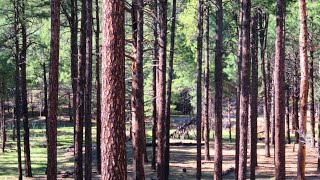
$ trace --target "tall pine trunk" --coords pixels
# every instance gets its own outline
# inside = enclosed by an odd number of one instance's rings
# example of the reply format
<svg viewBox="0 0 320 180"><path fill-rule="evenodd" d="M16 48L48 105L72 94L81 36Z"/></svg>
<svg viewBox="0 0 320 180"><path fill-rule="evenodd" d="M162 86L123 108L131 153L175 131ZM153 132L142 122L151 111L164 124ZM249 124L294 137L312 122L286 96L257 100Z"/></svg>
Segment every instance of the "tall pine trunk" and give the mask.
<svg viewBox="0 0 320 180"><path fill-rule="evenodd" d="M309 78L310 82L309 86L310 90L310 125L311 135L310 133L311 139L311 147L315 147L315 111L314 94L314 59L314 48L311 40L310 60L310 67ZM313 38L312 36L311 39Z"/></svg>
<svg viewBox="0 0 320 180"><path fill-rule="evenodd" d="M277 9L276 32L276 50L275 54L274 77L274 124L275 130L274 128L275 159L275 179L285 179L285 100L286 102L285 93L285 75L284 71L285 65L285 59L284 52L285 54L284 43L284 20L285 4L285 0L277 0Z"/></svg>
<svg viewBox="0 0 320 180"><path fill-rule="evenodd" d="M101 179L105 180L110 179L118 179L127 180L126 151L125 118L125 75L124 62L125 58L124 39L124 1L120 0L102 0L102 38L103 36L102 45L102 89L101 104L103 105L101 109L101 157Z"/></svg>
<svg viewBox="0 0 320 180"><path fill-rule="evenodd" d="M165 180L165 166L164 168L165 160L164 156L165 134L165 122L166 116L165 118L166 92L166 58L167 36L167 0L159 0L158 8L159 12L159 16L158 20L159 24L159 57L158 80L158 100L157 129L157 140L158 138L157 144L158 148L157 153L157 178L160 180Z"/></svg>
<svg viewBox="0 0 320 180"><path fill-rule="evenodd" d="M51 36L50 53L49 86L48 112L48 155L47 164L48 162L47 171L47 180L53 180L57 179L57 120L58 98L58 91L59 83L58 79L59 71L59 51L60 29L60 0L51 0Z"/></svg>
<svg viewBox="0 0 320 180"><path fill-rule="evenodd" d="M171 108L170 110L171 102L172 87L173 71L174 49L175 36L176 22L176 0L173 0L172 5L171 27L170 42L169 64L168 69L168 82L166 106L166 117L165 130L166 128L165 137L165 166L164 164L165 170L165 179L169 179L169 171L170 151L170 126Z"/></svg>
<svg viewBox="0 0 320 180"><path fill-rule="evenodd" d="M100 33L100 23L99 4L99 0L95 0L95 7L96 12L95 16L96 20L95 41L95 45L96 67L96 85L97 93L96 102L96 106L97 128L96 142L97 156L97 170L98 174L101 174L101 90L100 71L100 45L99 41Z"/></svg>
<svg viewBox="0 0 320 180"><path fill-rule="evenodd" d="M154 0L152 6L152 11L154 15L152 20L153 34L153 48L152 67L152 77L153 75L152 84L152 133L152 158L151 163L152 169L156 170L156 142L157 136L156 138L157 130L157 76L158 56L158 25L157 21L158 13L157 8L158 0Z"/></svg>
<svg viewBox="0 0 320 180"><path fill-rule="evenodd" d="M86 56L85 85L85 179L91 179L92 177L92 124L91 119L92 115L91 114L92 92L92 33L93 29L92 4L92 0L86 0L86 15L87 13L86 22Z"/></svg>
<svg viewBox="0 0 320 180"><path fill-rule="evenodd" d="M214 120L215 118L214 133L214 165L215 163L214 170L214 180L218 180L222 179L222 117L222 103L223 89L223 85L222 72L223 68L222 64L223 62L222 58L223 54L222 49L223 51L223 33L222 35L223 29L223 7L222 0L217 0L216 3L217 10L216 11L216 35L215 39L216 43L215 50L215 102Z"/></svg>
<svg viewBox="0 0 320 180"><path fill-rule="evenodd" d="M300 124L299 133L300 137L299 140L298 163L297 174L297 178L298 180L303 179L305 179L305 173L306 151L306 141L307 141L306 137L307 129L306 130L308 103L308 68L307 45L307 38L308 34L307 29L306 2L305 0L299 0L299 8L300 30L299 42L300 48L299 47L300 56L300 71L301 75L300 86L300 119L299 126Z"/></svg>
<svg viewBox="0 0 320 180"><path fill-rule="evenodd" d="M132 71L132 93L131 98L132 106L131 104L132 112L132 130L133 160L133 179L145 179L144 168L144 158L143 143L141 143L143 136L144 113L143 90L143 43L143 0L134 0L132 3L132 34L133 44L132 48L133 52Z"/></svg>
<svg viewBox="0 0 320 180"><path fill-rule="evenodd" d="M209 21L210 15L209 17L210 10L210 6L207 4L205 12L205 22L206 26L205 39L205 86L204 90L205 90L204 94L205 94L204 121L204 131L205 151L205 160L210 160L210 153L209 149L210 149L209 145L210 137L209 116L209 91L210 73L210 69L209 64L210 66L209 54L210 43L209 38L210 40L209 31L209 25L210 27Z"/></svg>
<svg viewBox="0 0 320 180"><path fill-rule="evenodd" d="M82 155L83 141L83 124L85 112L85 101L84 103L85 97L85 85L86 79L85 81L86 65L86 24L87 20L86 1L88 0L82 0L81 13L81 22L80 47L79 45L80 51L78 66L77 87L76 105L77 103L76 110L75 129L74 150L75 162L74 167L75 165L75 179L78 180L82 180L83 178L83 159Z"/></svg>
<svg viewBox="0 0 320 180"><path fill-rule="evenodd" d="M255 179L255 171L257 164L257 129L258 107L258 12L255 12L255 16L253 18L252 28L251 53L252 67L251 86L250 107L250 122L251 126L250 153L250 179L253 180Z"/></svg>
<svg viewBox="0 0 320 180"><path fill-rule="evenodd" d="M196 117L197 121L197 164L197 171L196 178L200 180L202 175L201 170L201 130L202 110L202 90L201 86L202 76L202 58L203 38L203 0L199 0L198 3L198 15L197 36L197 73L196 77L197 77L196 100L197 113Z"/></svg>

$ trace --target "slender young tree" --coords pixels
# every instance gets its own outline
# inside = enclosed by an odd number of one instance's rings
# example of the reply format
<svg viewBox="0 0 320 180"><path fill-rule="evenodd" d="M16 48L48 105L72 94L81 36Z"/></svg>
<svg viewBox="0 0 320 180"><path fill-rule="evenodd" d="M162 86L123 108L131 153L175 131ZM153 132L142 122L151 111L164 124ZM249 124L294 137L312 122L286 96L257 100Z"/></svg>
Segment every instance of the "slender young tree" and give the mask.
<svg viewBox="0 0 320 180"><path fill-rule="evenodd" d="M318 146L318 156L320 156L320 113L318 113L318 144L317 142ZM318 108L318 112L320 112L320 91L317 93L319 93L318 96L318 103L319 101ZM320 158L318 158L317 169L318 172L320 172ZM320 79L320 64L319 62L318 72L318 76Z"/></svg>
<svg viewBox="0 0 320 180"><path fill-rule="evenodd" d="M255 171L257 164L257 128L258 106L258 13L256 10L254 18L253 16L252 29L251 51L252 68L251 77L251 85L250 106L250 122L251 126L250 153L250 179L253 180L255 179Z"/></svg>
<svg viewBox="0 0 320 180"><path fill-rule="evenodd" d="M143 133L144 114L143 89L143 46L142 42L143 42L143 0L134 0L132 3L132 34L133 44L132 48L133 52L132 65L132 93L131 98L132 106L131 104L132 114L132 139L134 163L133 168L134 166L133 173L133 179L145 179L144 168L144 159L143 161L144 156L143 145L141 141L143 137L142 133Z"/></svg>
<svg viewBox="0 0 320 180"><path fill-rule="evenodd" d="M2 141L2 145L1 150L2 148L2 153L4 153L6 141L6 121L5 112L4 97L3 97L2 96L1 103L1 131ZM2 78L2 83L1 87L3 95L4 96L5 92L5 85L4 78Z"/></svg>
<svg viewBox="0 0 320 180"><path fill-rule="evenodd" d="M59 68L59 51L60 29L60 0L51 0L51 35L50 54L50 58L49 81L49 88L48 111L48 142L47 177L48 180L53 180L57 179L57 120L58 98L58 90L59 84L58 80Z"/></svg>
<svg viewBox="0 0 320 180"><path fill-rule="evenodd" d="M157 136L156 138L157 128L157 75L158 55L158 30L157 15L158 13L157 8L158 0L154 0L152 6L152 10L154 15L152 20L153 32L153 45L152 70L152 74L153 78L152 83L152 90L153 88L152 95L152 158L151 163L152 169L156 170L156 142Z"/></svg>
<svg viewBox="0 0 320 180"><path fill-rule="evenodd" d="M165 170L165 179L169 179L169 171L170 151L170 126L171 108L170 110L171 102L171 97L173 73L173 69L174 51L175 34L176 24L176 0L172 0L172 13L171 20L170 49L169 57L168 76L168 82L166 106L166 117L165 130L166 128L165 137L165 166L164 164Z"/></svg>
<svg viewBox="0 0 320 180"><path fill-rule="evenodd" d="M240 105L241 85L241 79L242 53L242 45L241 47L242 41L242 30L241 25L243 20L242 19L242 13L240 13L238 23L238 39L237 46L238 44L237 55L237 88L236 107L236 140L235 167L235 179L238 179L239 165L239 147L240 139Z"/></svg>
<svg viewBox="0 0 320 180"><path fill-rule="evenodd" d="M27 30L26 25L27 21L25 13L26 2L25 0L21 0L21 28L22 44L20 56L21 79L21 88L22 110L24 133L24 155L25 161L24 176L27 177L32 177L31 160L30 152L29 129L28 114L27 87L26 71L27 57L27 46L28 48L27 41Z"/></svg>
<svg viewBox="0 0 320 180"><path fill-rule="evenodd" d="M310 119L311 141L311 147L315 147L315 111L314 94L314 58L314 48L312 40L312 36L311 34L310 43L311 47L310 52L310 62L309 66L310 66L309 78L310 82L309 86L310 90Z"/></svg>
<svg viewBox="0 0 320 180"><path fill-rule="evenodd" d="M18 32L19 34L19 11L18 7L20 6L19 0L14 0L15 21L14 25L15 37L15 112L14 110L16 120L17 136L17 145L18 165L18 172L19 180L22 180L22 174L21 155L21 145L20 126L21 100L20 85L20 81L19 58L19 54L20 50Z"/></svg>
<svg viewBox="0 0 320 180"><path fill-rule="evenodd" d="M165 100L166 94L166 58L167 36L167 0L159 0L158 8L159 14L158 20L159 24L159 56L158 79L158 95L158 99L157 128L157 155L157 178L160 180L165 180L165 166L164 168L165 160L164 155L165 133L165 106L166 98Z"/></svg>
<svg viewBox="0 0 320 180"><path fill-rule="evenodd" d="M203 38L203 0L199 0L198 3L198 15L197 36L197 93L196 97L197 101L197 117L196 115L197 123L197 171L196 178L200 180L202 175L201 170L201 129L202 109L202 91L201 87L202 75L202 58Z"/></svg>
<svg viewBox="0 0 320 180"><path fill-rule="evenodd" d="M210 38L209 33L209 26L210 26L209 22L210 10L209 1L206 1L207 5L206 4L205 17L206 30L205 35L205 81L205 86L204 90L205 98L204 117L204 131L205 151L205 160L210 160L209 144L210 138L209 115L209 85L210 79L209 54L210 43L209 38Z"/></svg>
<svg viewBox="0 0 320 180"><path fill-rule="evenodd" d="M299 143L298 160L297 179L300 180L305 179L305 171L306 149L306 140L307 142L306 135L307 131L306 128L308 104L308 68L307 45L307 38L308 34L307 29L306 2L305 0L299 0L299 8L300 30L299 43L300 49L299 47L300 57L300 70L301 74L300 87L300 121L299 136L300 134Z"/></svg>
<svg viewBox="0 0 320 180"><path fill-rule="evenodd" d="M46 64L45 62L42 64L43 68L43 79L44 87L43 88L44 92L44 108L45 120L46 132L46 136L47 148L48 146L48 90L46 70Z"/></svg>
<svg viewBox="0 0 320 180"><path fill-rule="evenodd" d="M75 160L74 164L75 168L75 179L78 180L82 180L83 178L83 159L82 155L83 141L83 124L85 112L85 104L84 100L85 96L85 85L86 79L85 81L86 67L86 26L87 18L86 1L88 0L82 0L81 11L81 20L80 39L79 50L80 52L78 60L77 86L76 107L75 132L74 139L74 148L75 146L74 152Z"/></svg>
<svg viewBox="0 0 320 180"><path fill-rule="evenodd" d="M241 38L242 54L241 80L243 83L241 84L240 101L240 131L239 152L239 165L238 180L242 180L246 179L247 158L248 126L248 116L249 112L248 110L249 106L250 78L250 16L251 0L243 0L240 2L242 18L243 20L241 24L242 32Z"/></svg>
<svg viewBox="0 0 320 180"><path fill-rule="evenodd" d="M286 135L288 144L292 143L291 142L290 133L290 90L288 86L286 84Z"/></svg>
<svg viewBox="0 0 320 180"><path fill-rule="evenodd" d="M260 40L260 52L261 66L262 80L263 100L263 106L265 125L264 124L265 150L265 157L270 157L270 148L269 141L270 143L269 134L270 120L270 116L268 108L268 96L267 81L265 63L266 65L265 60L266 38L268 23L268 19L265 13L260 12L259 17L259 24L260 34L259 33Z"/></svg>
<svg viewBox="0 0 320 180"><path fill-rule="evenodd" d="M223 87L222 70L223 68L222 63L222 59L223 51L222 53L223 45L223 9L222 0L217 0L216 3L217 10L216 11L216 34L215 41L216 39L215 54L215 110L214 115L215 119L214 132L214 155L215 153L214 160L214 179L217 180L221 180L222 178L222 117L222 105Z"/></svg>
<svg viewBox="0 0 320 180"><path fill-rule="evenodd" d="M112 179L120 179L127 180L126 155L126 148L125 141L126 143L125 126L125 81L124 62L125 58L124 39L124 1L120 0L102 0L102 38L103 36L102 45L102 89L101 104L103 104L101 111L101 165L101 179L105 180Z"/></svg>
<svg viewBox="0 0 320 180"><path fill-rule="evenodd" d="M86 0L86 11L87 16L86 21L86 56L85 85L85 179L91 179L92 177L92 124L91 119L92 115L91 115L92 93L92 37L93 29L92 4L92 0Z"/></svg>
<svg viewBox="0 0 320 180"><path fill-rule="evenodd" d="M96 21L95 40L95 48L96 66L96 83L97 95L96 100L97 126L96 144L97 148L97 170L98 174L101 174L101 127L101 90L100 71L100 44L99 40L100 34L100 23L99 4L99 0L95 0L95 10L96 12L95 17Z"/></svg>

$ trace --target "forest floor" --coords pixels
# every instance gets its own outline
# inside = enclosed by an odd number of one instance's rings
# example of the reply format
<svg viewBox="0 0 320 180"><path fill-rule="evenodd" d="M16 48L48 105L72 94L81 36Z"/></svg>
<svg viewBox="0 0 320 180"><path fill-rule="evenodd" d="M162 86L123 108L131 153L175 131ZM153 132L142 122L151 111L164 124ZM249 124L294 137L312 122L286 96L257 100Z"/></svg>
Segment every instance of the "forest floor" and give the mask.
<svg viewBox="0 0 320 180"><path fill-rule="evenodd" d="M183 145L183 143L195 143L193 139L187 140L174 140L170 141L176 143L181 141L182 144L178 146L170 146L170 179L195 179L196 169L196 146L187 145ZM31 154L32 166L34 178L28 179L45 179L45 166L47 158L45 142L45 138L44 123L43 119L35 118L30 120L30 134ZM59 176L61 180L66 171L72 172L73 164L73 128L72 123L67 122L67 117L61 117L58 126L58 168ZM0 152L0 179L16 179L17 175L17 159L16 142L12 140L12 132L8 124L8 140L5 153ZM258 166L256 172L256 179L273 179L274 173L274 161L273 146L270 146L271 157L267 159L264 155L264 146L263 142L258 142ZM235 154L234 133L233 134L231 143L228 142L228 130L224 128L223 139L224 137L223 152L223 172L229 171L229 173L223 176L223 179L234 179L234 159ZM286 171L287 179L295 179L297 166L297 153L298 145L295 146L295 152L293 152L293 144L286 144ZM316 170L318 158L318 153L317 148L313 148L307 147L306 171L307 179L320 179L320 177ZM213 161L202 161L202 179L212 179L214 165ZM151 147L147 147L149 162L145 164L146 179L156 179L156 172L152 170L150 161L152 156L151 151ZM128 175L128 179L132 179L132 147L130 142L127 142ZM93 128L93 163L94 179L100 179L99 175L96 175L96 167L95 128ZM178 126L184 122L184 118L173 118L173 128ZM151 141L150 123L146 123L147 140ZM211 160L213 160L213 143L211 143L210 148ZM250 161L248 157L248 168ZM204 146L201 151L204 152ZM247 173L249 176L249 167ZM10 120L6 121L10 124ZM67 179L71 179L70 175ZM248 155L250 154L248 148ZM263 125L262 121L260 124ZM23 154L23 145L22 152Z"/></svg>

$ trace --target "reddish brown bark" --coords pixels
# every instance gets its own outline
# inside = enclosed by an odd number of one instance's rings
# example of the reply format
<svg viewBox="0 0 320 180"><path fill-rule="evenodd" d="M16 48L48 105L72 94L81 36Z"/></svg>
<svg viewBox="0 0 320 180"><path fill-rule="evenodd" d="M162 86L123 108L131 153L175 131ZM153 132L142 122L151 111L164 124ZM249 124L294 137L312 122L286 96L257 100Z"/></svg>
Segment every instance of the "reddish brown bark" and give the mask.
<svg viewBox="0 0 320 180"><path fill-rule="evenodd" d="M125 143L126 139L125 130L125 84L124 61L125 57L124 42L124 1L118 0L102 0L102 35L103 39L102 48L102 93L101 100L102 98L101 106L102 104L101 113L101 153L101 179L105 180L110 179L120 179L125 180L127 179L126 156L126 147Z"/></svg>
<svg viewBox="0 0 320 180"><path fill-rule="evenodd" d="M223 47L223 9L222 0L217 0L216 3L217 10L216 11L216 34L215 38L216 42L215 53L215 107L214 115L215 119L214 132L214 166L214 180L218 180L222 179L222 117L222 107L223 85L222 72L223 68L222 63L223 63L222 59L223 51L222 53Z"/></svg>
<svg viewBox="0 0 320 180"><path fill-rule="evenodd" d="M257 129L258 107L258 56L258 12L255 12L255 16L253 17L252 30L251 51L252 68L251 77L251 84L250 105L250 122L251 128L250 126L251 132L250 138L251 136L250 143L250 159L251 157L250 164L250 179L253 180L255 179L255 169L257 165Z"/></svg>
<svg viewBox="0 0 320 180"><path fill-rule="evenodd" d="M240 45L242 46L242 59L241 82L242 80L240 95L240 131L239 152L239 165L238 180L242 180L246 179L247 158L248 126L248 113L249 115L248 109L249 105L250 79L250 14L251 0L244 0L240 2L241 8L241 12L243 20L241 24L242 30L242 37L241 35L242 40Z"/></svg>
<svg viewBox="0 0 320 180"><path fill-rule="evenodd" d="M51 0L51 35L50 54L50 58L49 81L49 88L48 111L48 155L47 164L48 162L47 171L47 180L53 180L57 179L57 120L58 98L58 89L59 83L58 79L59 69L59 44L60 36L59 38L60 30L60 0Z"/></svg>
<svg viewBox="0 0 320 180"><path fill-rule="evenodd" d="M151 165L154 170L156 169L156 142L157 136L156 138L157 128L157 75L158 55L158 31L157 16L158 18L157 11L157 6L158 0L154 0L152 7L152 10L154 14L153 21L152 19L154 41L153 44L153 49L152 74L153 78L152 83L152 90L153 88L152 95L152 156Z"/></svg>
<svg viewBox="0 0 320 180"><path fill-rule="evenodd" d="M285 76L284 71L285 67L284 44L284 23L285 1L283 0L277 0L277 9L276 32L276 49L275 54L274 77L274 115L275 137L274 141L275 147L275 179L285 179L285 100L286 102L285 93Z"/></svg>
<svg viewBox="0 0 320 180"><path fill-rule="evenodd" d="M145 179L144 170L144 156L143 143L140 142L143 138L144 112L143 89L143 43L142 45L143 39L143 0L134 0L132 3L132 24L133 44L132 48L133 52L132 71L132 93L131 98L132 106L131 104L132 118L132 134L133 156L133 179Z"/></svg>
<svg viewBox="0 0 320 180"><path fill-rule="evenodd" d="M305 171L306 149L306 140L307 142L306 135L307 131L306 128L308 104L308 68L307 45L307 38L308 34L307 29L306 3L306 1L304 0L299 0L299 8L300 30L299 42L300 48L299 47L300 56L300 71L301 75L300 86L300 124L299 132L300 136L299 141L298 160L297 177L298 180L303 179L305 179Z"/></svg>
<svg viewBox="0 0 320 180"><path fill-rule="evenodd" d="M164 154L165 134L165 125L164 127L165 119L166 89L166 57L167 35L167 0L159 0L158 8L159 14L159 19L158 17L159 25L159 57L158 80L158 97L158 112L157 117L158 115L157 124L157 148L158 146L157 155L157 178L160 180L165 180L165 170L164 166L165 162Z"/></svg>

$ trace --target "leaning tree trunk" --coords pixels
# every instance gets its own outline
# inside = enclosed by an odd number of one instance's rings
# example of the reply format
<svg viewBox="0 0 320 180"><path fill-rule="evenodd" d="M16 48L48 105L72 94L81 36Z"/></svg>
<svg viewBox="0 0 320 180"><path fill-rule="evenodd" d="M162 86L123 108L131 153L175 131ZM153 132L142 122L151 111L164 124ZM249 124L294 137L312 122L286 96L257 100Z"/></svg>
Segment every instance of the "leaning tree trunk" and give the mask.
<svg viewBox="0 0 320 180"><path fill-rule="evenodd" d="M299 132L300 136L299 140L298 163L297 174L297 178L298 180L303 179L305 179L305 173L306 151L306 140L307 142L306 134L307 130L306 128L308 104L308 68L307 45L307 38L308 34L307 29L306 3L306 1L304 0L299 0L299 7L300 29L299 43L300 47L299 49L300 55L300 69L301 73L300 88L300 125Z"/></svg>
<svg viewBox="0 0 320 180"><path fill-rule="evenodd" d="M251 0L244 0L240 2L241 8L241 12L243 20L241 24L242 30L241 43L242 49L241 82L242 80L240 95L240 131L239 152L239 165L238 180L246 180L247 158L248 124L249 107L250 77L250 16Z"/></svg>
<svg viewBox="0 0 320 180"><path fill-rule="evenodd" d="M127 180L126 152L125 118L125 64L124 59L125 61L124 22L124 1L120 0L102 0L102 35L103 39L102 44L102 95L101 124L101 165L101 179L105 180L110 179L116 179Z"/></svg>
<svg viewBox="0 0 320 180"><path fill-rule="evenodd" d="M275 179L285 179L285 100L286 102L285 93L285 76L284 72L285 66L285 60L284 55L285 51L284 46L284 24L285 0L277 0L277 9L276 32L276 50L275 54L274 77L274 118L274 124L275 128L274 132L275 136L274 142L275 146Z"/></svg>
<svg viewBox="0 0 320 180"><path fill-rule="evenodd" d="M223 54L222 50L223 48L223 7L222 0L217 0L216 3L217 10L216 11L216 36L215 59L215 110L214 115L215 119L214 132L214 155L215 153L214 160L214 180L218 180L222 179L222 117L222 103L223 89L223 85L222 72L223 68L222 64L223 64L222 58Z"/></svg>
<svg viewBox="0 0 320 180"><path fill-rule="evenodd" d="M201 170L201 128L202 108L202 94L201 90L202 73L201 75L202 69L202 50L203 44L202 46L203 36L203 0L199 0L198 3L198 12L197 39L197 89L197 96L196 94L197 100L197 118L197 167L197 171L196 178L200 180L202 175Z"/></svg>
<svg viewBox="0 0 320 180"><path fill-rule="evenodd" d="M92 114L91 116L92 92L92 33L93 29L92 28L93 24L92 9L92 0L86 0L86 16L87 14L86 21L86 51L85 84L85 179L91 179L92 177L92 124L91 120Z"/></svg>
<svg viewBox="0 0 320 180"><path fill-rule="evenodd" d="M47 180L53 180L57 179L57 120L58 98L58 89L59 83L58 79L59 71L59 45L60 35L59 37L60 31L60 0L52 0L51 3L51 36L50 53L49 86L48 112L48 153L47 164L48 162L47 171Z"/></svg>
<svg viewBox="0 0 320 180"><path fill-rule="evenodd" d="M254 12L256 13L254 17L253 16L252 31L251 53L252 67L251 88L250 109L250 117L251 131L250 150L250 178L251 180L255 179L255 171L257 164L257 129L258 107L258 12Z"/></svg>

